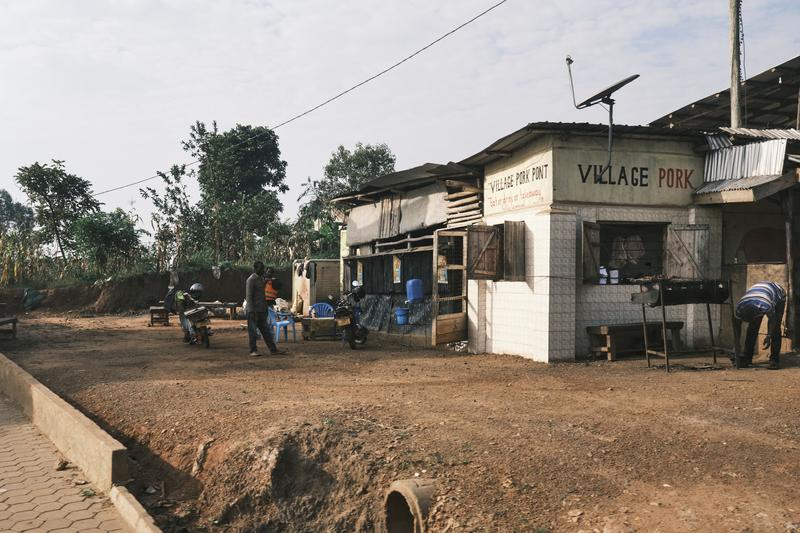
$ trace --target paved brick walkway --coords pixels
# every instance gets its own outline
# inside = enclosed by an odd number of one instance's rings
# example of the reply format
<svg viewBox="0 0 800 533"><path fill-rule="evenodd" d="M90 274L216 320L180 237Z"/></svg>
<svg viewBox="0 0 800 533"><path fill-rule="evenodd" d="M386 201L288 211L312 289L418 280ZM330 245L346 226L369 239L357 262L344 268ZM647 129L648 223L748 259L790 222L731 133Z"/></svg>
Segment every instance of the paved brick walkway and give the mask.
<svg viewBox="0 0 800 533"><path fill-rule="evenodd" d="M0 394L0 531L73 532L96 532L127 531L112 504L89 484L83 484L82 473L73 467L62 471L55 470L59 456L53 444L37 430L12 403Z"/></svg>

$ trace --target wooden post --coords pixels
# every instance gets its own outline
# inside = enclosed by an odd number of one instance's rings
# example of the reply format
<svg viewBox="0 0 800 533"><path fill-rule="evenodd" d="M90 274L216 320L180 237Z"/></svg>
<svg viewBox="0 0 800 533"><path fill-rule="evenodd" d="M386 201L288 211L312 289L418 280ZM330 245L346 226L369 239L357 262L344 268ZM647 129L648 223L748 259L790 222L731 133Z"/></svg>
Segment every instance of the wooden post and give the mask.
<svg viewBox="0 0 800 533"><path fill-rule="evenodd" d="M788 330L788 335L791 339L793 349L797 344L797 336L795 330L795 300L793 291L794 279L794 264L792 251L794 193L792 188L785 192L784 202L786 219L785 220L786 265L786 276L787 282L786 293L786 321L783 329Z"/></svg>
<svg viewBox="0 0 800 533"><path fill-rule="evenodd" d="M796 123L795 129L800 129L800 88L798 88L797 108Z"/></svg>
<svg viewBox="0 0 800 533"><path fill-rule="evenodd" d="M736 128L741 127L741 112L740 97L739 93L741 80L740 75L740 22L741 0L729 0L729 39L731 59L731 85L730 89L731 127Z"/></svg>
<svg viewBox="0 0 800 533"><path fill-rule="evenodd" d="M669 373L670 369L669 350L667 344L666 321L666 308L664 298L663 284L659 284L659 298L661 306L662 316L662 337L664 352L666 367L666 371Z"/></svg>

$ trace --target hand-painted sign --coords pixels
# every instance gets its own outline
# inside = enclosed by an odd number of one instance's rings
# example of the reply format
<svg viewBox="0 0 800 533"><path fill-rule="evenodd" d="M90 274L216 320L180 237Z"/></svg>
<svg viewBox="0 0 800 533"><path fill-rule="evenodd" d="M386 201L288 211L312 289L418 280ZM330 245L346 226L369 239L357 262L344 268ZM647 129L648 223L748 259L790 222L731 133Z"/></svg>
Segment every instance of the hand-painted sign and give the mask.
<svg viewBox="0 0 800 533"><path fill-rule="evenodd" d="M607 167L608 153L599 146L590 146L588 139L554 149L554 200L565 202L586 202L616 205L668 205L683 206L692 204L692 192L702 184L704 160L702 155L695 153L692 146L685 142L625 139L616 144L611 157L611 166Z"/></svg>
<svg viewBox="0 0 800 533"><path fill-rule="evenodd" d="M484 186L484 213L488 215L539 205L548 204L552 198L552 157L550 151L536 155L520 163L496 169L486 175Z"/></svg>

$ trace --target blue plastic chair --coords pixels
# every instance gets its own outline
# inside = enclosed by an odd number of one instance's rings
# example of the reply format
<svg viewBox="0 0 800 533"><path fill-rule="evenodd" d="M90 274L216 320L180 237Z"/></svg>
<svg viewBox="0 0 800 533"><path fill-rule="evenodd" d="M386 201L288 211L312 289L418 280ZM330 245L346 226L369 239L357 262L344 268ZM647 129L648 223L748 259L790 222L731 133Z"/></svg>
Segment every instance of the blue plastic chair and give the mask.
<svg viewBox="0 0 800 533"><path fill-rule="evenodd" d="M314 304L309 307L309 316L313 316L317 318L326 318L334 316L334 309L332 305L324 302Z"/></svg>
<svg viewBox="0 0 800 533"><path fill-rule="evenodd" d="M275 328L275 344L279 342L281 328L283 328L285 342L288 342L288 329L291 325L293 336L293 342L296 342L296 334L295 323L290 314L278 313L271 307L269 309L270 325L270 329Z"/></svg>

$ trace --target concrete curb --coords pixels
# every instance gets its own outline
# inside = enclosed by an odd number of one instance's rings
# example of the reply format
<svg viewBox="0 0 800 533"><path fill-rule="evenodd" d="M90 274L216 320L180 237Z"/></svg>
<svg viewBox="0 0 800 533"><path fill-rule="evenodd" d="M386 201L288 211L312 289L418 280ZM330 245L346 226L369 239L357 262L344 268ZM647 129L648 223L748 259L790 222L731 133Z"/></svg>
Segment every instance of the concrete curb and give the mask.
<svg viewBox="0 0 800 533"><path fill-rule="evenodd" d="M120 515L122 519L131 529L137 533L161 533L161 531L156 525L154 520L147 512L134 496L123 486L113 486L109 493L110 498Z"/></svg>
<svg viewBox="0 0 800 533"><path fill-rule="evenodd" d="M124 486L115 486L128 480L128 454L127 449L79 411L65 401L0 352L0 391L19 406L23 412L68 460L80 468L90 482L108 494L126 524L136 532L151 533L160 531L146 511Z"/></svg>

